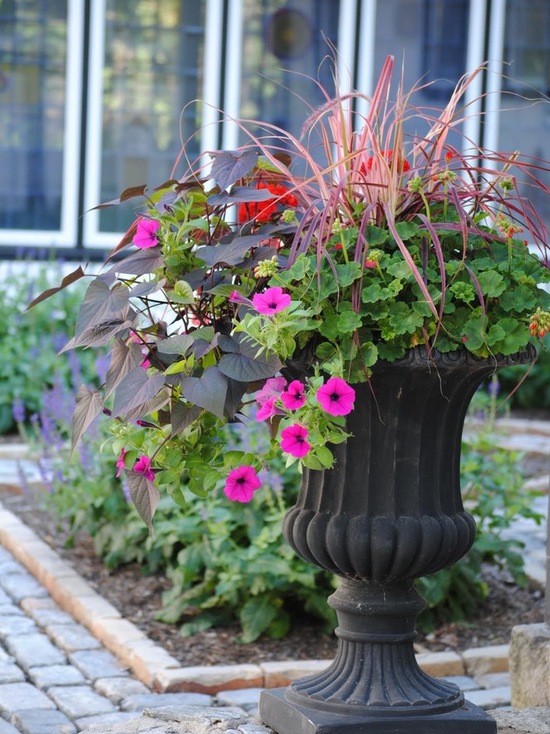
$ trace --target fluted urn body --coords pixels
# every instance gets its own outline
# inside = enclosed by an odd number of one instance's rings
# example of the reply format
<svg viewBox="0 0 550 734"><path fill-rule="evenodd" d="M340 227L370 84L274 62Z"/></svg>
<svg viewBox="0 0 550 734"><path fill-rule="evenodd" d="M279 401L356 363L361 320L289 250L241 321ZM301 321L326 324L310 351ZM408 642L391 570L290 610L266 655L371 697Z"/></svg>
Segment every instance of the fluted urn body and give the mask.
<svg viewBox="0 0 550 734"><path fill-rule="evenodd" d="M261 694L260 718L280 734L387 734L432 734L495 734L496 723L481 710L464 701L463 695L453 684L427 676L417 665L413 647L415 619L424 604L413 587L415 579L453 564L467 552L475 538L475 522L463 509L460 488L460 450L464 419L471 398L483 380L501 366L528 361L530 354L480 360L464 350L445 354L416 347L401 361L377 364L370 382L356 386L355 408L347 418L348 441L332 448L337 462L331 471L305 471L298 503L286 514L284 537L301 557L342 577L342 583L328 601L338 614L338 650L334 663L323 673L296 681L291 687Z"/></svg>

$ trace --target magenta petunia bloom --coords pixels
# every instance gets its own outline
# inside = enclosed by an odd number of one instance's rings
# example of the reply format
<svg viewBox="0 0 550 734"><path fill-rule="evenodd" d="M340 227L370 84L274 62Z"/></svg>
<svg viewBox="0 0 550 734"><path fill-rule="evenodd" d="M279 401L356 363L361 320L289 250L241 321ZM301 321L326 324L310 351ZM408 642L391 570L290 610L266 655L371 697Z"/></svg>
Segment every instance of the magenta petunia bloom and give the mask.
<svg viewBox="0 0 550 734"><path fill-rule="evenodd" d="M228 475L224 489L224 493L230 500L245 503L251 500L255 491L260 488L261 482L253 467L248 465L242 465L230 471Z"/></svg>
<svg viewBox="0 0 550 734"><path fill-rule="evenodd" d="M306 439L309 433L307 429L299 424L295 423L281 431L281 440L280 444L282 451L298 458L305 456L311 450L311 446Z"/></svg>
<svg viewBox="0 0 550 734"><path fill-rule="evenodd" d="M279 412L275 406L276 398L277 397L273 397L266 400L261 406L256 415L256 421L261 421L268 420Z"/></svg>
<svg viewBox="0 0 550 734"><path fill-rule="evenodd" d="M347 415L353 410L355 398L355 390L342 379L337 377L332 377L317 391L317 399L323 409L328 413L334 416Z"/></svg>
<svg viewBox="0 0 550 734"><path fill-rule="evenodd" d="M156 246L158 243L158 239L156 233L160 225L159 221L143 218L138 221L136 234L134 236L132 241L139 249L147 249Z"/></svg>
<svg viewBox="0 0 550 734"><path fill-rule="evenodd" d="M116 462L117 471L116 475L117 479L120 476L122 472L125 467L125 456L127 452L124 448L122 448L119 456Z"/></svg>
<svg viewBox="0 0 550 734"><path fill-rule="evenodd" d="M254 295L252 301L254 308L261 314L268 315L272 315L290 306L291 302L291 298L289 294L284 293L281 287L276 286L267 289L264 293Z"/></svg>
<svg viewBox="0 0 550 734"><path fill-rule="evenodd" d="M267 379L262 389L257 392L255 397L256 401L259 405L263 405L269 398L277 398L285 388L287 384L287 382L285 378L281 376Z"/></svg>
<svg viewBox="0 0 550 734"><path fill-rule="evenodd" d="M306 403L305 386L300 381L295 380L290 383L285 391L281 393L281 401L286 408L290 410L296 410L302 407Z"/></svg>
<svg viewBox="0 0 550 734"><path fill-rule="evenodd" d="M252 301L248 298L244 296L238 291L235 290L230 293L229 300L230 302L242 305L246 305L252 308L253 304Z"/></svg>
<svg viewBox="0 0 550 734"><path fill-rule="evenodd" d="M151 459L145 455L142 455L136 462L133 468L134 473L142 474L147 480L154 481L155 477L154 471L151 468Z"/></svg>

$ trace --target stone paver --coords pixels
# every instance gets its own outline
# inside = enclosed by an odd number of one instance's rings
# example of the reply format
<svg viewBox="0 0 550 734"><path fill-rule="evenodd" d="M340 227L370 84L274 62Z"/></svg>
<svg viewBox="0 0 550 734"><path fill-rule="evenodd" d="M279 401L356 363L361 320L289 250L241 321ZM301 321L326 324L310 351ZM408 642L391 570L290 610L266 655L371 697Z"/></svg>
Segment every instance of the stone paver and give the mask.
<svg viewBox="0 0 550 734"><path fill-rule="evenodd" d="M52 643L45 634L38 633L36 634L14 635L10 636L6 639L6 646L9 652L12 653L22 667L26 670L32 667L54 665L66 662L65 655L57 648Z"/></svg>
<svg viewBox="0 0 550 734"><path fill-rule="evenodd" d="M19 682L25 681L25 675L22 669L13 662L2 660L4 661L0 661L0 684Z"/></svg>
<svg viewBox="0 0 550 734"><path fill-rule="evenodd" d="M69 661L76 667L89 679L93 681L105 677L119 677L127 673L126 669L120 664L116 657L106 650L95 650L91 651L78 651L69 655Z"/></svg>
<svg viewBox="0 0 550 734"><path fill-rule="evenodd" d="M55 705L51 699L32 685L26 682L7 684L0 686L0 713L4 718L9 719L15 712L27 709L55 709Z"/></svg>
<svg viewBox="0 0 550 734"><path fill-rule="evenodd" d="M65 652L75 652L81 650L87 650L100 649L103 645L94 637L81 625L73 623L74 624L50 624L45 627L45 631L52 641Z"/></svg>
<svg viewBox="0 0 550 734"><path fill-rule="evenodd" d="M13 717L13 722L23 734L75 734L77 727L66 715L59 711L55 710L42 710L32 709L17 712Z"/></svg>
<svg viewBox="0 0 550 734"><path fill-rule="evenodd" d="M32 668L29 669L28 674L31 681L38 687L45 690L53 686L77 685L86 682L83 675L76 667L69 665L55 665Z"/></svg>
<svg viewBox="0 0 550 734"><path fill-rule="evenodd" d="M114 703L118 703L124 699L129 697L138 695L149 694L150 690L141 682L129 677L109 677L96 680L93 687L100 693L108 698Z"/></svg>
<svg viewBox="0 0 550 734"><path fill-rule="evenodd" d="M83 685L78 686L73 686L53 687L48 690L48 695L52 700L66 715L72 719L78 719L83 717L112 712L116 711L115 707L108 699L94 691L91 686Z"/></svg>

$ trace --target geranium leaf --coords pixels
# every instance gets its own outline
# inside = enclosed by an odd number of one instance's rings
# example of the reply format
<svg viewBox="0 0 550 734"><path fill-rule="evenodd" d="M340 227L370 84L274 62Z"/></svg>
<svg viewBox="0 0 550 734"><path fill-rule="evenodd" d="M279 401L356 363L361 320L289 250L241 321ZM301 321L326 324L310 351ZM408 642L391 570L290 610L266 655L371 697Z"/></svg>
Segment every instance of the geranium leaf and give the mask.
<svg viewBox="0 0 550 734"><path fill-rule="evenodd" d="M131 370L121 382L116 390L113 408L113 417L121 416L134 408L143 404L155 397L164 384L164 375L160 373L156 373L152 375L148 375L145 369L139 366Z"/></svg>
<svg viewBox="0 0 550 734"><path fill-rule="evenodd" d="M211 170L211 176L217 183L221 190L225 190L238 180L242 178L254 168L258 159L258 153L252 150L245 150L244 152L232 151L224 151L211 154L213 158L213 162Z"/></svg>
<svg viewBox="0 0 550 734"><path fill-rule="evenodd" d="M160 494L159 490L153 481L147 479L143 474L132 471L126 471L131 499L139 515L147 525L151 534L153 533L152 521L160 498Z"/></svg>
<svg viewBox="0 0 550 734"><path fill-rule="evenodd" d="M71 444L71 453L75 449L84 433L99 414L103 407L103 398L101 394L98 390L92 390L85 385L81 385L75 398L76 404L72 419Z"/></svg>
<svg viewBox="0 0 550 734"><path fill-rule="evenodd" d="M96 278L89 286L80 307L77 319L75 333L76 337L92 327L105 321L121 317L129 306L129 289L123 285L117 285L111 289L100 279Z"/></svg>
<svg viewBox="0 0 550 734"><path fill-rule="evenodd" d="M208 411L220 418L224 418L224 409L227 390L227 380L216 365L205 370L201 377L186 377L181 380L181 387L183 396L191 403Z"/></svg>
<svg viewBox="0 0 550 734"><path fill-rule="evenodd" d="M111 362L106 376L105 393L106 398L116 388L129 372L142 363L144 358L141 349L137 343L132 343L128 345L123 341L119 339L114 344L111 353Z"/></svg>

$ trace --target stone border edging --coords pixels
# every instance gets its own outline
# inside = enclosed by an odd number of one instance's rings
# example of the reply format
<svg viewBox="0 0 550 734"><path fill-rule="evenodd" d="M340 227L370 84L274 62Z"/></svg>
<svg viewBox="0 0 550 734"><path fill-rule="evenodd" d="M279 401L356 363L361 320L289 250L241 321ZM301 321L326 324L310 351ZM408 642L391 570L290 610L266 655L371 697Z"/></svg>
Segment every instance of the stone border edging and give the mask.
<svg viewBox="0 0 550 734"><path fill-rule="evenodd" d="M287 685L297 678L324 670L331 660L292 661L214 666L183 666L163 648L151 640L132 623L124 619L115 607L102 597L65 561L46 543L17 517L0 503L0 542L45 588L58 605L85 627L139 679L153 690L159 692L199 692L213 695L221 691L248 688L273 688ZM466 650L462 653L450 652L423 653L417 655L417 661L424 671L436 677L468 675L472 676L508 671L508 644Z"/></svg>

